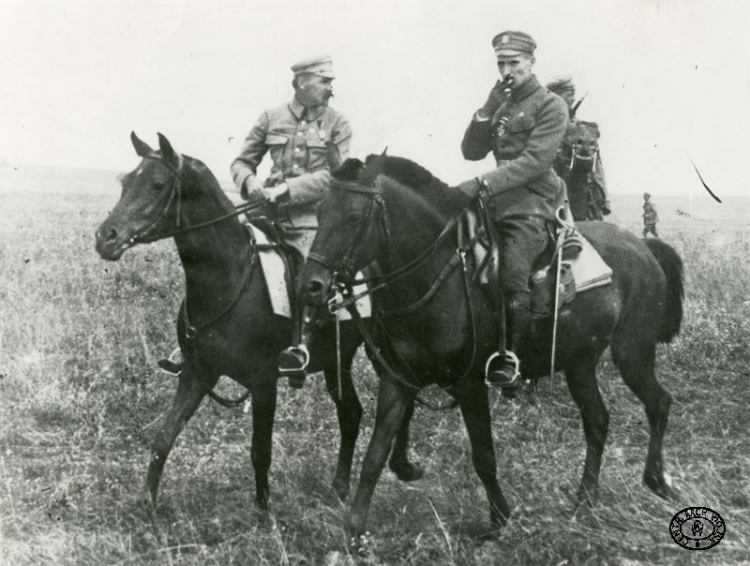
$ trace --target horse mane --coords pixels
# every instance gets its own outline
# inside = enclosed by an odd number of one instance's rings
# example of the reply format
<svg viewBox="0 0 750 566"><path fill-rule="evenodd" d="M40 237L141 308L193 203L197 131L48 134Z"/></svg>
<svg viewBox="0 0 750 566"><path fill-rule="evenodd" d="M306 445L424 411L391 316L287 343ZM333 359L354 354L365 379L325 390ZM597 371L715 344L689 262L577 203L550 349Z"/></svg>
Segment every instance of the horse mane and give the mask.
<svg viewBox="0 0 750 566"><path fill-rule="evenodd" d="M217 194L222 202L230 208L235 208L231 200L221 187L221 185L216 177L213 173L203 162L198 159L182 154L186 169L196 176L199 180L210 185L211 189Z"/></svg>
<svg viewBox="0 0 750 566"><path fill-rule="evenodd" d="M464 204L465 196L460 191L453 189L446 183L436 177L424 167L409 159L397 156L377 155L373 154L366 158L365 169L362 174L366 177L369 169L375 169L376 173L381 173L403 185L411 188L434 201L440 207L451 211Z"/></svg>

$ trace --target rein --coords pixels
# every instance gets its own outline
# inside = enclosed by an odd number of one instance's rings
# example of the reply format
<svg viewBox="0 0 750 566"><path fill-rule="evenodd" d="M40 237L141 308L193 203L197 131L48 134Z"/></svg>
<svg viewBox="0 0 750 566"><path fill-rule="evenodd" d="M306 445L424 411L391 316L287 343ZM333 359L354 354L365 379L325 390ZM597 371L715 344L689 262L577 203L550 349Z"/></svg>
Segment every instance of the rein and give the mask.
<svg viewBox="0 0 750 566"><path fill-rule="evenodd" d="M163 209L153 222L149 224L145 231L131 238L130 243L135 244L145 244L204 228L267 204L262 201L254 203L246 203L236 207L234 211L219 216L211 220L180 228L181 220L182 183L184 180L180 172L183 162L183 158L180 154L177 167L173 166L155 152L144 157L158 161L172 172L174 176L170 187L170 191ZM189 319L186 300L182 302L181 312L185 323L185 337L194 348L196 363L200 364L200 356L198 350L198 344L195 340L199 333L219 321L233 309L243 294L252 276L257 259L256 246L251 234L247 262L248 266L231 300L215 315L208 320L196 326L191 324ZM176 201L175 222L177 229L165 233L148 235L160 218L168 216L172 201ZM228 409L241 405L250 395L250 389L236 399L227 399L217 394L211 388L206 388L207 396Z"/></svg>
<svg viewBox="0 0 750 566"><path fill-rule="evenodd" d="M428 408L435 410L454 408L458 405L455 400L436 406L420 398L418 392L425 386L415 385L402 379L377 346L376 342L362 320L356 306L357 300L386 287L402 277L414 271L432 256L452 232L462 217L467 213L469 205L463 208L448 221L432 244L415 258L403 266L385 275L355 279L343 284L348 295L339 301L336 296L329 303L329 310L333 312L345 308L349 311L370 350L389 375L403 386L416 392L415 401ZM466 263L466 254L478 240L478 236L474 236L463 247L459 248L442 270L426 294L413 303L405 307L390 311L375 311L378 322L382 325L382 318L398 318L414 312L428 303L434 296L453 270L460 264L463 269L464 290L469 310L472 333L472 351L471 360L464 373L455 383L463 381L468 375L476 361L477 341L476 319L471 300L471 283ZM374 210L379 210L381 214L380 221L383 226L387 242L389 234L382 201L377 202L381 195L379 190L354 186L338 186L339 190L364 194L370 196L365 220L340 263L344 267L343 272L347 273L346 265L363 235L369 230L375 219ZM326 257L315 253L310 253L307 259L320 265L332 273L335 281L339 272ZM352 296L352 286L370 282L375 280L382 282ZM447 391L453 388L455 384L440 390ZM413 372L409 370L417 383L420 383ZM393 353L393 348L387 348Z"/></svg>
<svg viewBox="0 0 750 566"><path fill-rule="evenodd" d="M355 279L346 283L352 287L377 281L381 283L370 286L365 290L345 299L339 308L346 308L360 299L386 287L402 277L413 272L430 258L455 227L468 210L468 204L449 220L432 245L427 248L418 256L403 266L387 274ZM462 255L475 244L479 237L475 237L462 248L458 250L441 272L436 280L425 295L414 303L404 308L391 311L381 311L385 317L398 317L413 312L425 304L432 298L449 274L463 259ZM368 208L367 222L363 222L356 239L354 238L341 263L344 267L359 239L369 227L372 221L371 204ZM311 252L307 259L316 263L333 273L352 271L347 269L337 270L328 259L316 253ZM341 190L378 195L374 191L357 190L340 188ZM385 232L387 238L388 232L386 224Z"/></svg>
<svg viewBox="0 0 750 566"><path fill-rule="evenodd" d="M180 226L182 219L181 209L182 197L182 184L184 180L180 172L184 158L180 155L177 167L172 166L158 154L154 153L145 156L144 158L156 160L169 169L174 175L166 203L162 211L150 225L142 232L132 237L130 241L133 244L145 244L172 237L204 228L225 220L242 214L266 205L265 201L246 203L236 206L234 210L207 221L182 228ZM172 203L176 200L176 222L177 229L163 233L151 235L148 234L161 217L166 217Z"/></svg>
<svg viewBox="0 0 750 566"><path fill-rule="evenodd" d="M575 145L570 145L571 151L569 161L567 168L569 173L573 171L576 161L592 162L595 164L598 159L599 153L599 147L589 156L584 156L579 153ZM563 155L563 156L567 161L567 156Z"/></svg>

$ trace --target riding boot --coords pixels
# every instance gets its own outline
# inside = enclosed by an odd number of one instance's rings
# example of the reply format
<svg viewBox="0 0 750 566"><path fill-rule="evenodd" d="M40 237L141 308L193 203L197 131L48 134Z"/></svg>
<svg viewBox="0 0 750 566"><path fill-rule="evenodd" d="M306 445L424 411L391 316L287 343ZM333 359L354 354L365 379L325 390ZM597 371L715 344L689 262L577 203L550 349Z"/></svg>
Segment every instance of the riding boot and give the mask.
<svg viewBox="0 0 750 566"><path fill-rule="evenodd" d="M531 321L530 296L528 291L506 293L504 308L507 322L505 332L508 337L507 348L500 350L489 359L486 368L486 384L496 387L501 387L505 396L514 397L519 383L520 367L520 362L517 354L529 330Z"/></svg>
<svg viewBox="0 0 750 566"><path fill-rule="evenodd" d="M278 359L279 374L288 377L290 387L298 389L303 387L306 377L306 369L309 363L310 357L307 346L308 338L303 332L303 318L302 314L303 308L302 302L296 295L296 290L293 283L289 289L292 308L292 341L290 346L280 352ZM302 265L304 260L292 252L287 260L287 266L291 282L296 281L297 267Z"/></svg>
<svg viewBox="0 0 750 566"><path fill-rule="evenodd" d="M281 351L278 357L279 374L283 377L288 377L290 387L298 389L303 387L306 377L306 370L309 364L310 356L307 346L309 339L303 338L303 328L302 305L298 302L293 310L292 317L293 328L292 345Z"/></svg>
<svg viewBox="0 0 750 566"><path fill-rule="evenodd" d="M530 293L527 291L509 293L506 298L509 323L509 349L514 352L519 351L530 330L531 324L531 316Z"/></svg>

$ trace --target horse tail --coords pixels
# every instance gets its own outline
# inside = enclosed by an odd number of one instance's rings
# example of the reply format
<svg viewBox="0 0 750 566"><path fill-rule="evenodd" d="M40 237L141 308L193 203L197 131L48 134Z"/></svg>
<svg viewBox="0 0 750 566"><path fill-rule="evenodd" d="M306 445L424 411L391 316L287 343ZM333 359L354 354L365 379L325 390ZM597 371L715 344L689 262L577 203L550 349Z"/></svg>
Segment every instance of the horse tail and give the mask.
<svg viewBox="0 0 750 566"><path fill-rule="evenodd" d="M663 343L669 343L679 333L683 315L683 300L684 296L683 273L683 262L675 249L658 239L651 238L643 240L657 260L666 278L666 315L661 325L659 341Z"/></svg>

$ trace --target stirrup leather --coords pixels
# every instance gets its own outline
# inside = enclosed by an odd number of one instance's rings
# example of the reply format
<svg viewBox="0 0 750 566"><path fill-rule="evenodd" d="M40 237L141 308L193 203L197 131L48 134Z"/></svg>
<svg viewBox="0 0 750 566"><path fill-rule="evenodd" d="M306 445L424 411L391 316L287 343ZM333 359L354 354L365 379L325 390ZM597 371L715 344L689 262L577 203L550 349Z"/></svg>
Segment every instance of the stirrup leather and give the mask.
<svg viewBox="0 0 750 566"><path fill-rule="evenodd" d="M310 355L307 347L304 343L296 346L291 346L284 351L300 357L303 361L301 367L297 368L279 368L279 372L283 375L292 374L297 374L301 372L305 372L310 362Z"/></svg>
<svg viewBox="0 0 750 566"><path fill-rule="evenodd" d="M489 381L488 377L491 365L494 360L499 357L503 358L503 361L510 361L514 366L513 375L511 380L507 385L515 384L520 374L520 360L514 352L507 350L503 352L494 352L488 359L485 365L484 376L485 384L489 387L494 387L497 385Z"/></svg>

